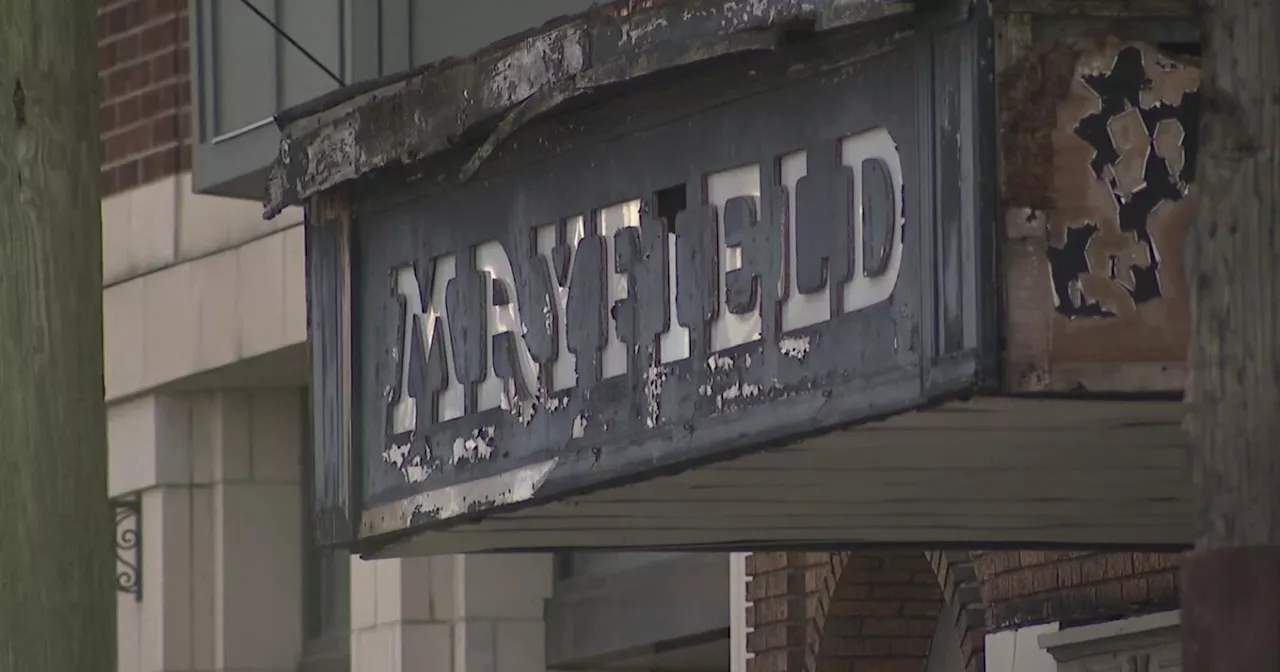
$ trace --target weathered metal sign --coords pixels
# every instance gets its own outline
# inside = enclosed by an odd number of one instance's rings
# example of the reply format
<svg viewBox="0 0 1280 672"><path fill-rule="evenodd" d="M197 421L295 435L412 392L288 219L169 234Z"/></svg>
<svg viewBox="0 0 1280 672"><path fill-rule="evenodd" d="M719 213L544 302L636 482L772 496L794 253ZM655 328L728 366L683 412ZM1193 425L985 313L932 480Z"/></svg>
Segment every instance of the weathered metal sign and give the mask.
<svg viewBox="0 0 1280 672"><path fill-rule="evenodd" d="M704 336L705 366L712 371L738 366L729 353L739 348L772 349L796 361L807 360L815 335L803 330L880 306L892 298L903 264L903 160L891 131L881 126L839 137L815 139L809 148L718 171L707 167L700 184L680 195L695 204L664 218L657 195L593 207L550 223L506 222L515 233L463 245L459 251L427 256L442 249L430 246L389 269L396 312L394 342L386 351L395 379L388 390L386 459L411 482L425 481L433 467L433 435L455 435L443 458L452 464L492 459L497 428L478 419L497 408L510 414L520 426L529 427L539 410L553 415L565 407L578 406L571 422L549 422L545 439L557 444L584 437L597 412L586 401L599 383L644 381L639 407L631 408L648 429L665 423L662 392L673 365L690 365L695 331ZM708 379L698 392L721 409L740 398L750 399L784 387L787 377L769 376L719 390ZM445 430L446 422L472 426L470 437ZM781 328L765 330L766 303L772 303L768 317Z"/></svg>
<svg viewBox="0 0 1280 672"><path fill-rule="evenodd" d="M348 244L325 239L324 228L311 227L313 293L320 291L326 259L348 258L350 378L349 410L354 536L369 541L413 527L452 524L500 507L518 506L727 456L917 406L973 387L982 361L974 223L985 203L977 194L979 155L962 141L977 125L970 32L958 32L951 49L971 60L952 63L925 38L898 40L893 49L840 60L831 55L851 46L836 39L816 41L807 55L732 63L685 77L653 93L607 101L585 112L562 115L516 135L474 180L414 197L380 185L378 197L356 192ZM716 81L725 82L714 96L703 94Z"/></svg>

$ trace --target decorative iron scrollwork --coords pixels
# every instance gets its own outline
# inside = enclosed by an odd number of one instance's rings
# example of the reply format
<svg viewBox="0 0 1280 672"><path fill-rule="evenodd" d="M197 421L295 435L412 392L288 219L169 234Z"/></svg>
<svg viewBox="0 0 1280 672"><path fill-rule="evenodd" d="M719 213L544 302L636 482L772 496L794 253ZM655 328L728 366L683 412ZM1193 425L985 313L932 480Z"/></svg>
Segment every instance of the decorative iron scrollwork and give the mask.
<svg viewBox="0 0 1280 672"><path fill-rule="evenodd" d="M114 542L116 553L117 572L116 577L118 591L133 595L138 602L142 600L142 546L141 502L138 498L114 500L115 516L115 529Z"/></svg>

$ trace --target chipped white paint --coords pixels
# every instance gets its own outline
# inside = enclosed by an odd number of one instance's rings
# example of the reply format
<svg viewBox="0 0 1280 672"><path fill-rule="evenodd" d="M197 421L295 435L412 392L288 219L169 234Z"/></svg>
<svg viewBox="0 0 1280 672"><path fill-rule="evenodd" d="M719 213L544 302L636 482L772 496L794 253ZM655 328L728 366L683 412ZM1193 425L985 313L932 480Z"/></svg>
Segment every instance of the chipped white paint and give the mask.
<svg viewBox="0 0 1280 672"><path fill-rule="evenodd" d="M720 395L726 401L731 401L738 398L750 399L752 397L758 397L760 393L760 385L750 384L734 383Z"/></svg>
<svg viewBox="0 0 1280 672"><path fill-rule="evenodd" d="M382 455L385 462L395 467L405 478L409 483L419 483L425 480L432 470L429 464L424 464L423 456L414 456L411 460L407 459L410 448L410 443L396 444L383 451Z"/></svg>
<svg viewBox="0 0 1280 672"><path fill-rule="evenodd" d="M424 465L421 456L415 456L410 464L406 465L403 472L407 480L411 483L422 483L432 471L429 465Z"/></svg>
<svg viewBox="0 0 1280 672"><path fill-rule="evenodd" d="M558 457L464 483L442 487L414 495L399 501L374 508L366 512L362 520L361 533L366 538L406 528L416 514L424 514L440 519L457 517L478 506L499 506L519 503L531 499L543 485L558 462Z"/></svg>
<svg viewBox="0 0 1280 672"><path fill-rule="evenodd" d="M497 63L485 86L484 96L489 106L500 106L524 100L546 85L572 77L583 69L584 61L583 44L584 36L580 26L575 24L524 40L519 46L508 53Z"/></svg>
<svg viewBox="0 0 1280 672"><path fill-rule="evenodd" d="M664 15L645 15L639 20L629 21L621 25L621 43L631 45L648 33L656 29L668 26L669 22Z"/></svg>
<svg viewBox="0 0 1280 672"><path fill-rule="evenodd" d="M405 460L411 445L407 444L399 445L394 444L383 452L384 461L398 469L404 469Z"/></svg>
<svg viewBox="0 0 1280 672"><path fill-rule="evenodd" d="M320 134L305 146L306 182L310 184L335 184L354 178L366 162L361 146L356 140L359 122L356 116L350 115L333 125L327 133ZM282 140L282 149L281 156L290 156L287 151L290 147L287 140Z"/></svg>
<svg viewBox="0 0 1280 672"><path fill-rule="evenodd" d="M667 367L657 366L650 366L644 374L645 386L646 413L645 417L646 425L650 428L656 427L660 416L660 403L663 387L668 375Z"/></svg>
<svg viewBox="0 0 1280 672"><path fill-rule="evenodd" d="M802 361L807 355L811 346L811 337L806 335L804 336L795 336L782 338L779 342L779 351L784 355Z"/></svg>
<svg viewBox="0 0 1280 672"><path fill-rule="evenodd" d="M518 421L523 426L529 426L536 412L538 402L537 398L520 398L515 380L506 380L504 388L503 409L509 411ZM535 396L541 396L541 383L537 382Z"/></svg>
<svg viewBox="0 0 1280 672"><path fill-rule="evenodd" d="M491 458L494 450L495 426L487 426L472 431L470 437L459 437L454 440L452 463L457 464L464 461L473 463Z"/></svg>
<svg viewBox="0 0 1280 672"><path fill-rule="evenodd" d="M731 358L713 354L707 359L707 366L710 371L729 371L733 366L733 362Z"/></svg>
<svg viewBox="0 0 1280 672"><path fill-rule="evenodd" d="M756 384L745 384L735 381L715 398L717 411L721 411L731 402L748 399L761 395L762 387Z"/></svg>

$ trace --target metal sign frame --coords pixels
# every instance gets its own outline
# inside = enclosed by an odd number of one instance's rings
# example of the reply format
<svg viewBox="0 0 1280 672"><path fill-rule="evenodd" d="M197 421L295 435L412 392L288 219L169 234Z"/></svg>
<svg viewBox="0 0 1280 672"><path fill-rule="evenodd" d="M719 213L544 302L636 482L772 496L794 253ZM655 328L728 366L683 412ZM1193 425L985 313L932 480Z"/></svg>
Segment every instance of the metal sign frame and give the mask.
<svg viewBox="0 0 1280 672"><path fill-rule="evenodd" d="M991 266L982 226L993 213L993 160L974 139L993 121L984 17L951 26L841 33L810 38L774 53L742 56L662 77L529 125L511 137L470 182L451 179L470 154L458 152L320 196L309 207L308 262L317 405L317 525L322 539L371 547L403 534L676 470L967 394L993 378L992 303L983 292Z"/></svg>

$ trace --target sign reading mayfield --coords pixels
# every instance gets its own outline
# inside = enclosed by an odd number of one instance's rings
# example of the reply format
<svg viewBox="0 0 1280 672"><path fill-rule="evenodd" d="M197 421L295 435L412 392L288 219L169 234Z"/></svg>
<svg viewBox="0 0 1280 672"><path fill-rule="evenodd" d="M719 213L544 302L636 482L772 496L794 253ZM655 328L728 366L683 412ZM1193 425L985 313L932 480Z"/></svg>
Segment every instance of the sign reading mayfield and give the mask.
<svg viewBox="0 0 1280 672"><path fill-rule="evenodd" d="M959 166L976 158L961 150L959 125L972 118L954 95L945 121L926 101L934 61L921 50L903 49L827 73L795 78L780 70L760 76L749 90L706 96L715 73L693 77L658 101L617 100L534 124L508 143L473 181L417 196L358 197L350 250L353 360L352 432L365 510L429 493L449 492L447 506L423 505L368 534L565 493L893 413L972 386L978 368L972 283L966 282L960 246L972 243L973 188Z"/></svg>
<svg viewBox="0 0 1280 672"><path fill-rule="evenodd" d="M558 410L569 390L587 391L598 382L624 376L638 363L651 386L666 373L662 367L691 357L691 328L705 322L709 330L709 367L717 367L720 353L764 339L762 284L777 285L776 315L783 337L773 345L789 357L804 359L810 338L796 331L881 304L891 297L902 269L902 159L888 129L878 128L829 141L827 150L797 151L777 158L779 181L764 212L760 163L706 174L700 205L678 212L672 231L655 201L629 200L532 228L532 254L514 259L502 240L487 240L458 253L444 254L392 268L393 288L400 308L396 344L388 352L398 370L389 416L392 446L386 455L412 478L425 476L423 465L404 463L414 436L438 423L497 408L510 411L526 426L539 408ZM481 439L475 448L458 438L452 460L489 458L488 442ZM650 387L645 421L652 428L662 420L655 387ZM763 391L749 384L736 393L754 397ZM573 425L579 437L588 419L582 414ZM642 347L653 354L636 361ZM704 292L697 302L691 292Z"/></svg>

